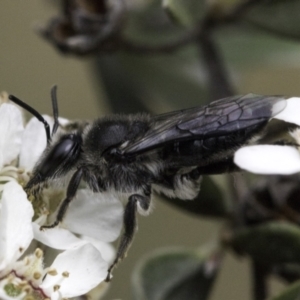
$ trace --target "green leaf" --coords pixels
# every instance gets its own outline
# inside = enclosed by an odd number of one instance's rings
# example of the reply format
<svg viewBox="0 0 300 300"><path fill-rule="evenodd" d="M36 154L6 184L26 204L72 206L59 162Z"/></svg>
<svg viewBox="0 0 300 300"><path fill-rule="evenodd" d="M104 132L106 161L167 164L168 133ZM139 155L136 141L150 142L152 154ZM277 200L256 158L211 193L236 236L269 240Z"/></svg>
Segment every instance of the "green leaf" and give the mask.
<svg viewBox="0 0 300 300"><path fill-rule="evenodd" d="M261 225L239 230L235 234L232 241L232 246L239 252L248 254L256 261L261 262L267 265L286 263L300 263L300 230L299 226L286 222L270 222Z"/></svg>
<svg viewBox="0 0 300 300"><path fill-rule="evenodd" d="M99 55L95 64L91 66L95 68L96 76L101 78L104 84L113 112L119 112L134 113L138 111L149 111L157 113L186 108L193 106L198 106L207 102L207 92L205 75L201 68L201 62L199 62L199 51L194 47L185 47L180 51L176 51L176 53L159 55L157 53L153 55L139 55L135 53L116 53L112 56L107 56ZM140 6L131 6L128 12L128 22L126 28L126 38L139 45L160 45L164 45L171 41L178 40L186 30L181 29L173 24L169 19L161 5L161 0L150 0L141 2Z"/></svg>
<svg viewBox="0 0 300 300"><path fill-rule="evenodd" d="M150 111L155 113L159 113L196 106L206 103L207 99L207 92L204 86L204 79L194 53L187 52L170 56L135 56L127 54L117 54L112 57L98 57L96 66L94 63L95 70L101 77L106 88L109 100L114 112L125 112Z"/></svg>
<svg viewBox="0 0 300 300"><path fill-rule="evenodd" d="M128 13L126 24L125 32L125 36L133 40L150 44L166 42L175 39L185 31L184 29L174 24L166 13L161 4L161 0L149 0L147 1L142 1L140 6L136 7L132 7L128 10L127 15Z"/></svg>
<svg viewBox="0 0 300 300"><path fill-rule="evenodd" d="M230 212L231 208L225 199L219 187L214 182L210 177L204 175L201 185L201 189L199 195L193 200L183 200L175 198L176 199L171 199L160 194L160 198L168 203L186 211L190 213L207 217L228 217Z"/></svg>
<svg viewBox="0 0 300 300"><path fill-rule="evenodd" d="M223 9L228 9L236 7L238 5L240 5L246 2L243 0L215 0L215 1L210 3L210 4L218 9L222 9L223 12L225 10Z"/></svg>
<svg viewBox="0 0 300 300"><path fill-rule="evenodd" d="M114 113L136 113L140 112L147 111L147 107L143 103L143 95L141 89L135 84L134 79L119 61L118 56L105 56L99 55L92 66L96 75L96 77L101 79L103 86L100 85L100 88L105 90L107 97L109 101L108 105L109 105ZM97 89L99 85L98 83Z"/></svg>
<svg viewBox="0 0 300 300"><path fill-rule="evenodd" d="M184 26L189 27L194 25L198 22L204 17L206 11L205 0L163 0L163 6L167 13L168 13L172 20Z"/></svg>
<svg viewBox="0 0 300 300"><path fill-rule="evenodd" d="M299 281L289 286L282 292L278 295L272 298L271 300L299 300L300 294L300 283Z"/></svg>
<svg viewBox="0 0 300 300"><path fill-rule="evenodd" d="M142 89L145 103L148 103L150 110L155 111L155 107L171 110L187 108L203 104L206 102L207 96L204 85L203 76L201 79L201 72L196 58L193 53L186 52L181 54L169 56L141 57L135 57L127 55L121 56L122 64L131 75L137 85Z"/></svg>
<svg viewBox="0 0 300 300"><path fill-rule="evenodd" d="M300 0L265 0L263 1L258 1L256 5L252 6L243 16L244 19L260 27L261 29L265 29L274 33L277 33L287 37L295 38L300 40L300 20L299 16L300 6Z"/></svg>
<svg viewBox="0 0 300 300"><path fill-rule="evenodd" d="M292 66L299 66L299 60L300 44L299 44L287 39L281 39L262 31L255 30L251 28L240 25L238 28L236 27L229 26L225 28L220 28L216 33L216 38L222 52L224 60L229 65L250 67L261 66L272 66L281 65L289 63Z"/></svg>
<svg viewBox="0 0 300 300"><path fill-rule="evenodd" d="M210 292L219 267L220 257L215 251L211 250L200 253L195 251L167 249L169 250L158 251L142 261L134 273L133 280L135 299L140 300L180 300L184 299L195 300L204 300L208 298Z"/></svg>

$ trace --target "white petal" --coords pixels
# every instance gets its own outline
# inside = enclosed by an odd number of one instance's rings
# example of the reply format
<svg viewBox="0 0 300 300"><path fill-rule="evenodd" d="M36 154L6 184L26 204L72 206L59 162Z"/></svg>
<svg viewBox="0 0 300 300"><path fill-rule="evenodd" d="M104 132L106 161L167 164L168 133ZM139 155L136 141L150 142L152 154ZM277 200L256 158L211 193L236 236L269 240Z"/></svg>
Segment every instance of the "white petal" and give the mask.
<svg viewBox="0 0 300 300"><path fill-rule="evenodd" d="M33 237L33 233L31 224L31 220L33 216L33 209L31 204L27 199L26 194L20 185L13 181L5 184L2 196L2 205L0 215L0 270L5 268L10 263L19 258L28 247Z"/></svg>
<svg viewBox="0 0 300 300"><path fill-rule="evenodd" d="M116 252L114 248L111 244L104 242L98 240L87 236L82 236L82 238L86 241L90 242L92 245L96 247L101 254L104 260L108 262L112 262L115 257Z"/></svg>
<svg viewBox="0 0 300 300"><path fill-rule="evenodd" d="M0 170L3 168L4 164L4 158L3 151L1 151L1 144L0 146Z"/></svg>
<svg viewBox="0 0 300 300"><path fill-rule="evenodd" d="M51 300L58 300L62 299L62 296L59 290L57 291L52 293L51 296Z"/></svg>
<svg viewBox="0 0 300 300"><path fill-rule="evenodd" d="M43 124L34 117L27 123L23 136L22 145L20 155L20 160L19 165L27 170L32 170L34 166L38 160L41 156L47 145L47 141L45 129ZM52 117L43 114L44 119L48 122L51 131L53 127L54 121ZM70 121L63 118L59 118L59 123L62 125L66 125Z"/></svg>
<svg viewBox="0 0 300 300"><path fill-rule="evenodd" d="M122 227L123 217L123 206L119 200L116 197L109 193L94 193L87 189L79 190L76 197L71 203L64 220L63 225L73 232L96 238L102 241L109 242L115 240L119 235Z"/></svg>
<svg viewBox="0 0 300 300"><path fill-rule="evenodd" d="M234 163L241 168L253 173L262 174L280 174L287 175L295 173L300 171L300 156L298 151L294 148L289 146L269 145L258 145L252 146L244 147L238 150L235 154L234 159Z"/></svg>
<svg viewBox="0 0 300 300"><path fill-rule="evenodd" d="M40 242L52 248L62 250L75 248L87 243L83 240L78 238L69 231L65 229L57 227L49 229L46 229L43 231L40 230L40 226L36 223L32 223L33 228L34 238Z"/></svg>
<svg viewBox="0 0 300 300"><path fill-rule="evenodd" d="M0 151L2 155L2 165L0 165L0 168L2 168L4 164L8 164L9 163L16 158L19 153L21 145L21 141L23 130L23 123L21 111L13 105L4 103L0 107L0 137L1 135L0 144Z"/></svg>
<svg viewBox="0 0 300 300"><path fill-rule="evenodd" d="M68 250L58 255L49 269L54 269L57 271L57 275L50 275L48 274L40 287L44 290L47 295L51 295L53 292L53 288L56 284L60 286L59 291L63 297L75 297L86 293L96 286L106 278L108 265L102 258L100 252L95 247L90 244L87 244L79 248L72 250ZM64 278L63 272L68 272L69 276Z"/></svg>
<svg viewBox="0 0 300 300"><path fill-rule="evenodd" d="M35 164L45 149L47 144L46 132L43 124L34 117L28 122L25 128L22 141L22 145L20 155L20 160L19 165L27 170L32 170ZM48 116L43 116L50 126L50 129L53 125L53 119Z"/></svg>
<svg viewBox="0 0 300 300"><path fill-rule="evenodd" d="M299 126L300 126L300 98L296 97L291 98L287 99L287 104L286 108L274 117L276 119L282 120L286 122L293 123Z"/></svg>
<svg viewBox="0 0 300 300"><path fill-rule="evenodd" d="M69 120L65 118L59 117L58 120L59 120L59 124L63 126L67 125L67 124L71 122Z"/></svg>

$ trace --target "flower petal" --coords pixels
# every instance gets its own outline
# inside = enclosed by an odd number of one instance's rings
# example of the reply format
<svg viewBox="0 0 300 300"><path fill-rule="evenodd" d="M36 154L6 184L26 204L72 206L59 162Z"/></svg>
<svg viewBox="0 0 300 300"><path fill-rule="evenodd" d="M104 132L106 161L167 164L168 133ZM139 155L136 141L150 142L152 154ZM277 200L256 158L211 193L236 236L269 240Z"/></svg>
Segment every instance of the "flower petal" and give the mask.
<svg viewBox="0 0 300 300"><path fill-rule="evenodd" d="M287 107L274 117L276 119L282 120L286 122L292 123L297 125L300 126L300 98L296 97L291 98L287 99Z"/></svg>
<svg viewBox="0 0 300 300"><path fill-rule="evenodd" d="M72 250L68 250L58 255L49 269L53 270L56 269L57 275L52 275L48 274L43 282L40 286L46 294L50 296L54 291L54 287L59 287L59 291L64 298L79 296L86 293L97 285L106 278L108 265L102 258L100 252L95 247L90 244L85 244L84 246Z"/></svg>
<svg viewBox="0 0 300 300"><path fill-rule="evenodd" d="M11 104L4 103L0 107L0 137L1 135L0 144L0 149L2 160L1 158L2 163L0 166L0 170L4 165L9 163L16 158L19 153L21 145L21 140L24 127L23 126L23 121L21 112L18 108Z"/></svg>
<svg viewBox="0 0 300 300"><path fill-rule="evenodd" d="M27 199L26 193L18 183L13 181L6 184L3 191L1 203L2 205L0 215L0 270L3 270L7 265L20 257L29 245L33 237L33 233L31 224L31 220L33 216L33 209L31 204Z"/></svg>
<svg viewBox="0 0 300 300"><path fill-rule="evenodd" d="M4 159L3 150L2 152L0 147L0 170L3 168L4 164Z"/></svg>
<svg viewBox="0 0 300 300"><path fill-rule="evenodd" d="M122 227L123 219L123 206L119 200L113 195L109 193L93 193L91 190L86 189L82 190L78 190L76 198L71 203L63 222L63 226L76 233L92 237L102 241L109 242L115 240L119 235Z"/></svg>
<svg viewBox="0 0 300 300"><path fill-rule="evenodd" d="M82 237L85 241L89 242L98 249L98 250L101 254L104 260L108 262L112 262L115 257L115 254L116 252L113 246L109 243L103 242L93 238L86 236L82 236Z"/></svg>
<svg viewBox="0 0 300 300"><path fill-rule="evenodd" d="M27 123L23 136L22 145L20 155L20 160L19 165L27 170L32 170L38 160L41 156L46 147L47 143L47 139L44 126L39 120L34 117ZM50 131L52 130L54 122L53 118L47 115L43 115L44 118L48 123L50 127ZM69 123L69 120L63 118L59 118L59 122L61 125L65 125Z"/></svg>
<svg viewBox="0 0 300 300"><path fill-rule="evenodd" d="M234 163L243 169L253 173L262 174L280 174L287 175L295 173L300 171L300 156L298 151L294 148L289 146L269 145L257 145L240 148L235 154L234 159Z"/></svg>
<svg viewBox="0 0 300 300"><path fill-rule="evenodd" d="M22 145L20 154L20 158L19 165L27 170L32 170L35 164L45 149L47 144L47 140L44 126L39 120L34 117L28 122L25 128L22 140ZM49 123L50 127L54 126L53 125L53 118L44 115L45 120Z"/></svg>
<svg viewBox="0 0 300 300"><path fill-rule="evenodd" d="M62 296L60 292L59 293L59 289L58 291L52 293L51 296L51 300L58 300L62 299Z"/></svg>
<svg viewBox="0 0 300 300"><path fill-rule="evenodd" d="M32 223L34 238L40 242L52 248L62 250L75 248L87 243L83 240L78 238L69 231L65 229L57 227L49 229L46 229L43 231L40 230L40 226L36 223Z"/></svg>

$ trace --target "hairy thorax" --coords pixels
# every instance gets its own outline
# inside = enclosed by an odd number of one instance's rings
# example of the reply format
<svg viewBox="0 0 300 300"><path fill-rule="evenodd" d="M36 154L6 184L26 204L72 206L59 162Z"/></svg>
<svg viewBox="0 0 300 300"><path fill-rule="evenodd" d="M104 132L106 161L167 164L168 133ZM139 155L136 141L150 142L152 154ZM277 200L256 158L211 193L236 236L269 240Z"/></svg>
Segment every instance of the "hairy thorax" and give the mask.
<svg viewBox="0 0 300 300"><path fill-rule="evenodd" d="M155 181L162 169L162 162L147 155L148 156L142 156L133 160L125 158L122 160L111 157L100 158L98 162L90 164L85 166L85 180L90 187L95 191L112 191L128 193L135 193L138 191L143 190L153 182Z"/></svg>

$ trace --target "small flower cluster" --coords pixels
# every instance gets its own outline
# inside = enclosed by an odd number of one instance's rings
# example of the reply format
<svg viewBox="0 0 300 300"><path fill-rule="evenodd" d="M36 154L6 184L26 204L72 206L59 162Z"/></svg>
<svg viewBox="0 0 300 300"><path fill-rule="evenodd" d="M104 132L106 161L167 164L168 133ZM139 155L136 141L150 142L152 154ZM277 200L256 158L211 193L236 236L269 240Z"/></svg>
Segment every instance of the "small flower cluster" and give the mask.
<svg viewBox="0 0 300 300"><path fill-rule="evenodd" d="M67 215L62 225L51 230L39 231L40 226L45 224L53 217L60 201L64 195L64 191L50 187L41 193L37 199L29 199L23 188L29 179L30 172L46 146L46 138L43 126L34 117L24 126L23 114L20 109L7 101L7 95L2 94L0 98L0 240L0 299L59 299L73 297L85 294L103 282L107 275L108 263L114 258L114 248L109 244L119 236L122 224L123 207L119 200L110 195L93 193L87 189L80 189L70 207ZM54 123L50 117L44 116L50 125ZM61 119L61 123L68 122Z"/></svg>

